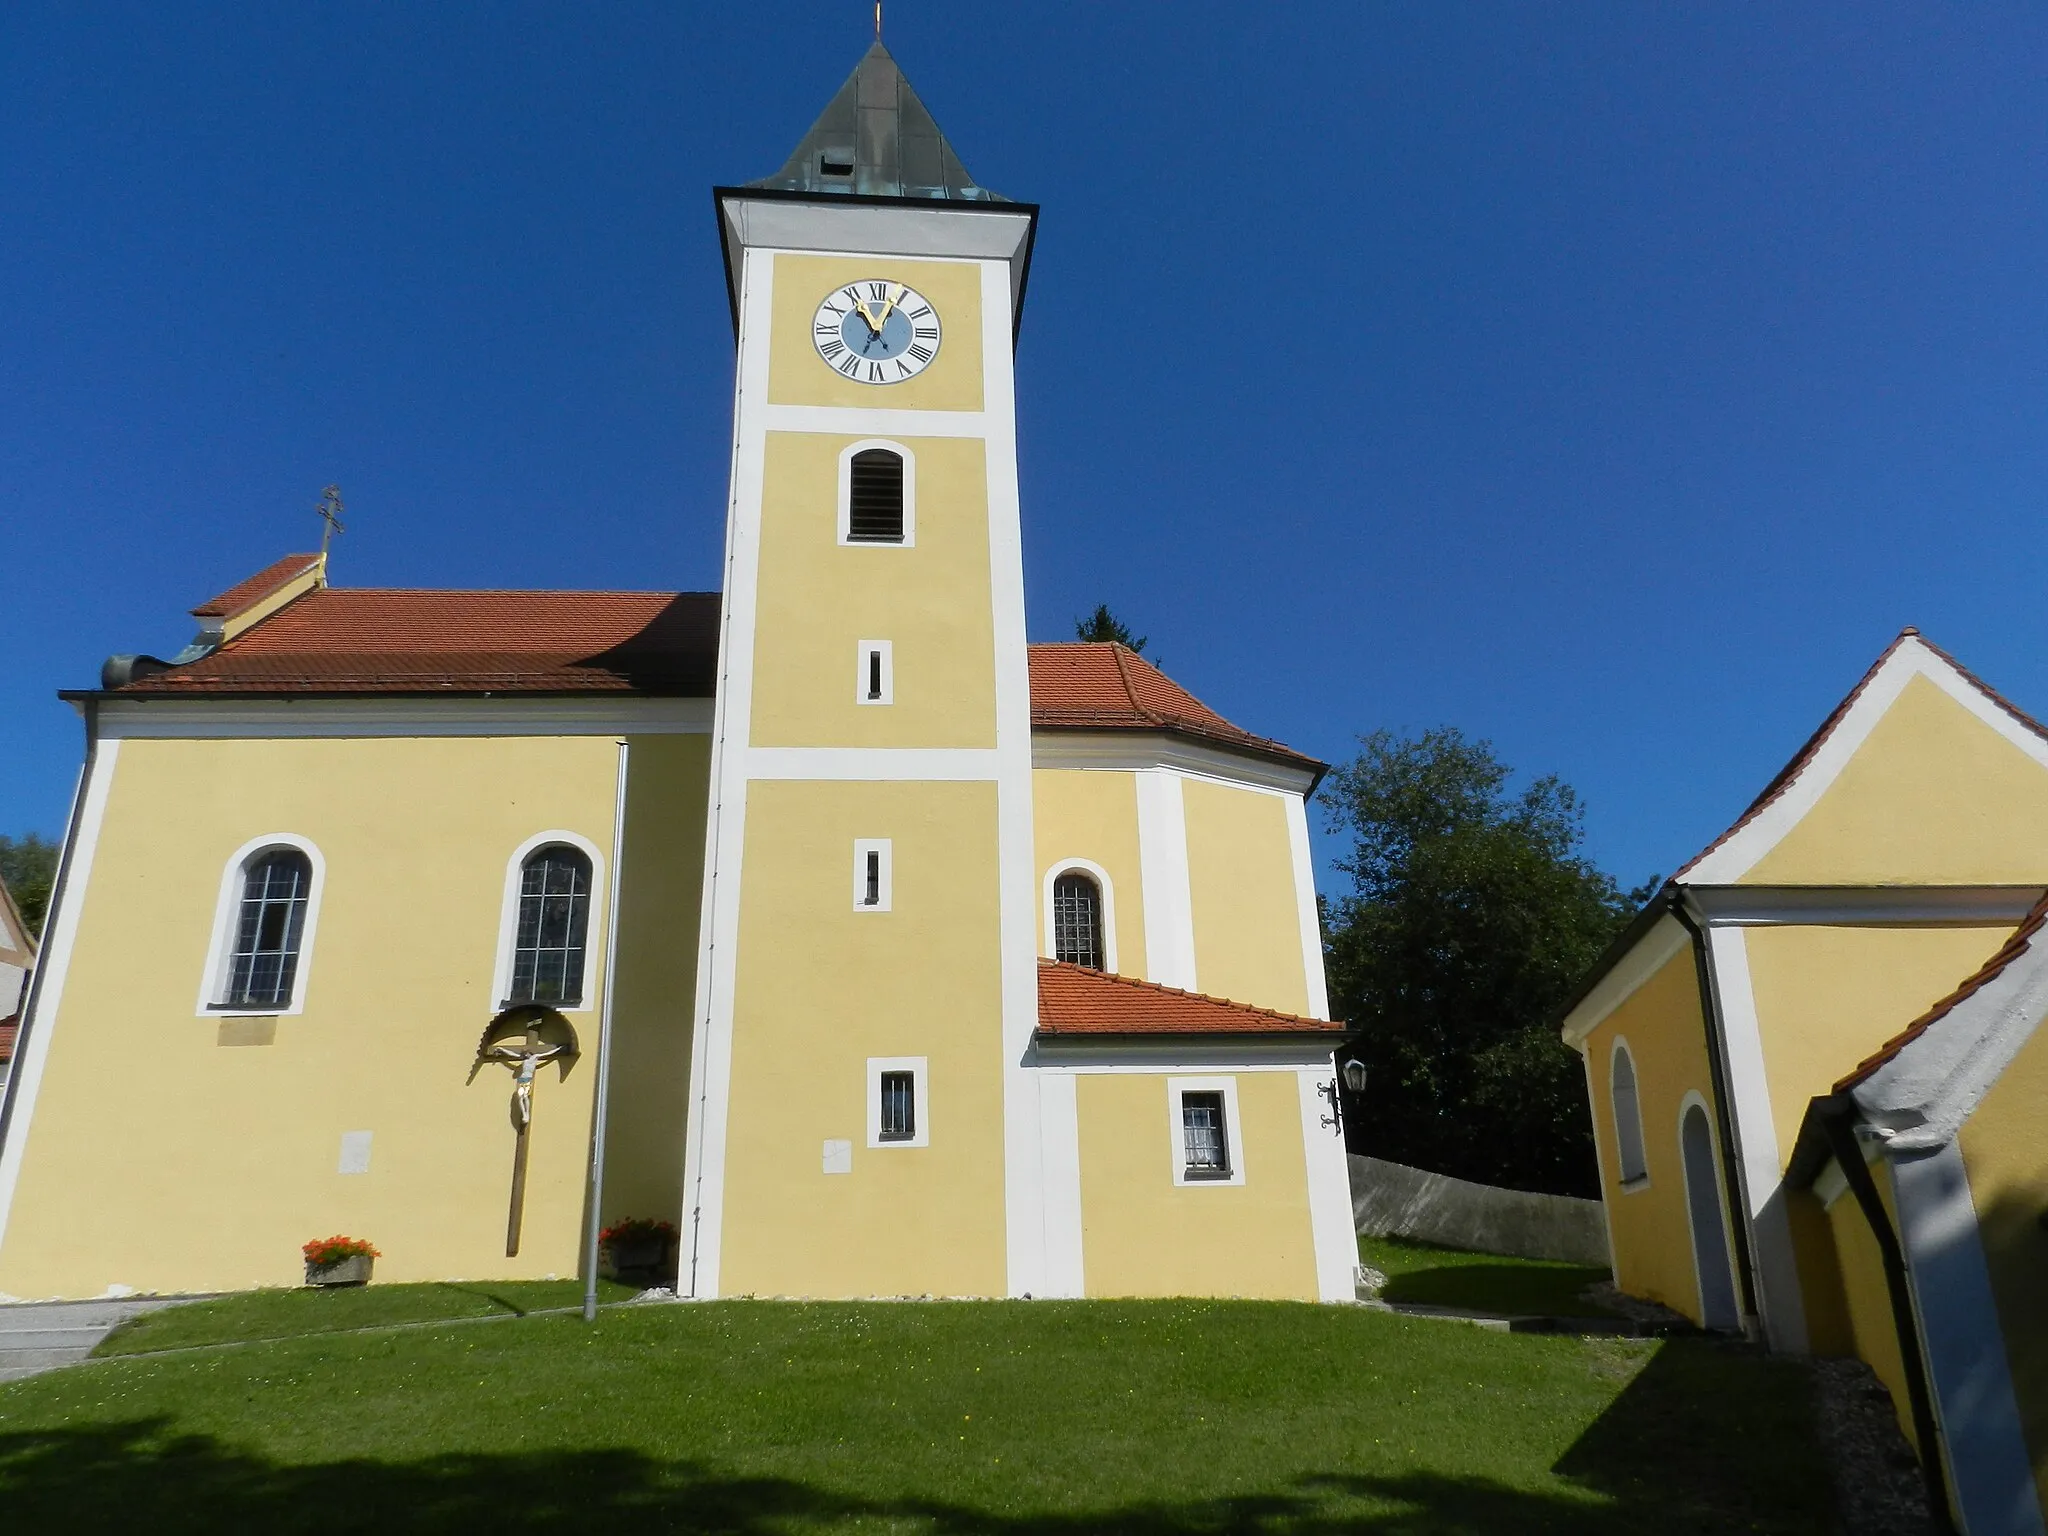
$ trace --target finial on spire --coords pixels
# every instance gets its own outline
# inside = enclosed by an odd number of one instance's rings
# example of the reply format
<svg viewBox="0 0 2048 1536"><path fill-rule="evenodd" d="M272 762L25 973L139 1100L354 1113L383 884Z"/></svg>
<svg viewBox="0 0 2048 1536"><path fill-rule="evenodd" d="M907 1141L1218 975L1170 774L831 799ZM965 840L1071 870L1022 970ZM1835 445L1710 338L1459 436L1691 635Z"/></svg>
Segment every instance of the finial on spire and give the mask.
<svg viewBox="0 0 2048 1536"><path fill-rule="evenodd" d="M340 517L345 507L337 484L332 484L324 489L315 512L323 521L324 525L321 539L320 552L323 557L327 554L332 535L346 531Z"/></svg>
<svg viewBox="0 0 2048 1536"><path fill-rule="evenodd" d="M874 11L875 15L875 36L877 41L881 40L883 31L882 20L882 0L876 0Z"/></svg>

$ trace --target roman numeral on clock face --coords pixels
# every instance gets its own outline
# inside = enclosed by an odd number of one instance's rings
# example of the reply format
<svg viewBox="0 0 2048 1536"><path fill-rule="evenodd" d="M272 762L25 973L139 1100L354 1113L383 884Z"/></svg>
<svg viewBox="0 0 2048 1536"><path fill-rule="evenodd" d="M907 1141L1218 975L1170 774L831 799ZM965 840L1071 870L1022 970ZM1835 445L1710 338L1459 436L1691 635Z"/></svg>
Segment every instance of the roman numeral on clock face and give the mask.
<svg viewBox="0 0 2048 1536"><path fill-rule="evenodd" d="M913 343L907 350L908 354L920 363L929 363L935 354L930 350L920 345Z"/></svg>

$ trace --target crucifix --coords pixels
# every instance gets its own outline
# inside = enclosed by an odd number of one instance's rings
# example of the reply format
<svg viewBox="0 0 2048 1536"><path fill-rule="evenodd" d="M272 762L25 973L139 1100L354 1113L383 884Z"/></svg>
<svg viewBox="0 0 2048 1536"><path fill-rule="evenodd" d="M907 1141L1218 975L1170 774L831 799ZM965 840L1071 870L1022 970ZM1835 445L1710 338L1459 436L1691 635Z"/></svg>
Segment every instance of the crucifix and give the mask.
<svg viewBox="0 0 2048 1536"><path fill-rule="evenodd" d="M326 556L332 535L346 531L340 516L344 508L338 484L332 484L325 488L315 512L324 522L320 548L321 556Z"/></svg>
<svg viewBox="0 0 2048 1536"><path fill-rule="evenodd" d="M506 1243L506 1257L516 1257L520 1246L533 1106L533 1082L538 1069L549 1061L556 1061L564 1078L578 1053L573 1028L552 1009L530 1006L507 1011L485 1031L467 1081L472 1082L485 1064L503 1065L515 1075L510 1110L515 1142Z"/></svg>

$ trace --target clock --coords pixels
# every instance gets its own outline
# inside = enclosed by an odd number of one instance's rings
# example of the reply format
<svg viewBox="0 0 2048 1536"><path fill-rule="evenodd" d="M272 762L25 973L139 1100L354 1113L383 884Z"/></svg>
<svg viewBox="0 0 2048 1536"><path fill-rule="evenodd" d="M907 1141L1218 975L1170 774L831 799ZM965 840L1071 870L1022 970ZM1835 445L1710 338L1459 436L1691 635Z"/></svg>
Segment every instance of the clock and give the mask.
<svg viewBox="0 0 2048 1536"><path fill-rule="evenodd" d="M817 308L813 330L814 345L823 362L846 378L873 385L894 384L917 376L934 360L942 341L940 317L929 301L907 285L885 280L862 280L829 293Z"/></svg>

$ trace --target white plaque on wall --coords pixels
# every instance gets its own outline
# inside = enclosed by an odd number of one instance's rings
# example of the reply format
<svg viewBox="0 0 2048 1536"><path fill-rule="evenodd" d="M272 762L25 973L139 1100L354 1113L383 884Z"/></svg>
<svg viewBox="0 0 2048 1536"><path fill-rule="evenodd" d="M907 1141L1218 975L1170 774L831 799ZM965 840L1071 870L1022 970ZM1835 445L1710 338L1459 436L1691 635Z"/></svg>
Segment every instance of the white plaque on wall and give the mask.
<svg viewBox="0 0 2048 1536"><path fill-rule="evenodd" d="M825 1174L849 1174L852 1170L852 1141L828 1139L823 1142L822 1153L822 1169Z"/></svg>
<svg viewBox="0 0 2048 1536"><path fill-rule="evenodd" d="M338 1173L345 1175L366 1174L370 1171L372 1133L366 1130L344 1132L341 1137Z"/></svg>

